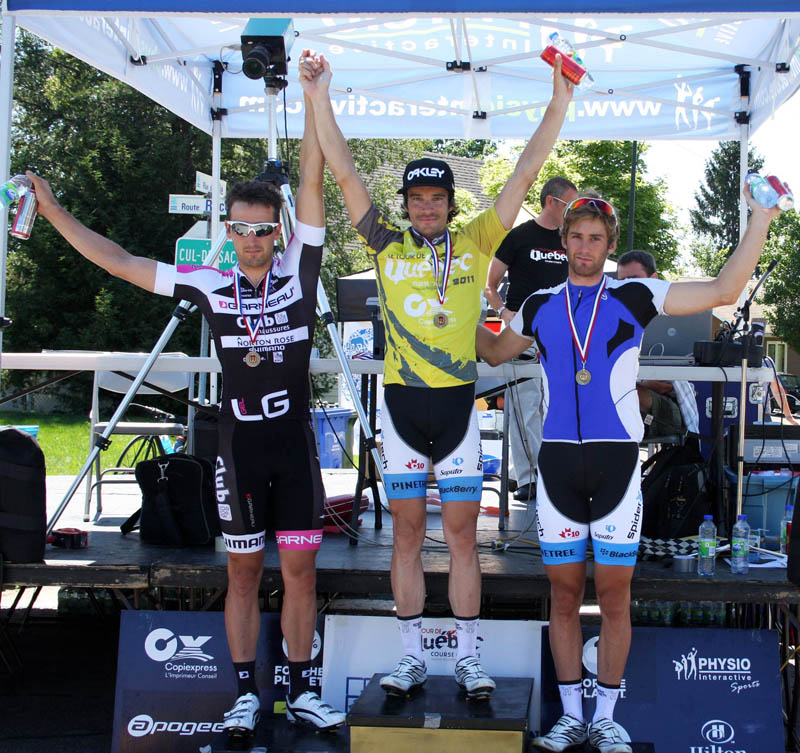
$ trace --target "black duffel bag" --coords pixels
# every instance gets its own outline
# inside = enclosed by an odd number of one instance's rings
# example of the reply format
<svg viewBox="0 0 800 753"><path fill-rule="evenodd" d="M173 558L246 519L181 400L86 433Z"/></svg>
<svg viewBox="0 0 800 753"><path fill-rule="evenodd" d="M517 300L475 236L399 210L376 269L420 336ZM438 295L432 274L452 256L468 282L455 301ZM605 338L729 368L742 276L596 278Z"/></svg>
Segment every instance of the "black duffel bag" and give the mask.
<svg viewBox="0 0 800 753"><path fill-rule="evenodd" d="M0 555L5 559L19 563L29 563L40 562L44 559L46 523L46 471L44 455L35 438L29 434L13 427L8 426L0 429Z"/></svg>
<svg viewBox="0 0 800 753"><path fill-rule="evenodd" d="M123 535L138 528L142 542L179 547L204 545L212 541L220 532L216 509L214 489L214 468L207 459L184 454L170 454L138 463L135 470L135 476L142 492L142 507L120 526Z"/></svg>

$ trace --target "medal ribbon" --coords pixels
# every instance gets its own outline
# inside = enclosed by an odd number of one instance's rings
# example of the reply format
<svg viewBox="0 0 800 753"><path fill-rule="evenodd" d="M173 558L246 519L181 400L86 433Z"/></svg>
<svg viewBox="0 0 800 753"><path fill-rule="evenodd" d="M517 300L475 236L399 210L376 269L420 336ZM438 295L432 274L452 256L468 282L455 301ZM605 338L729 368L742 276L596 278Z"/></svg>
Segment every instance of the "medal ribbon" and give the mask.
<svg viewBox="0 0 800 753"><path fill-rule="evenodd" d="M242 300L240 282L240 273L238 265L234 277L234 298L237 309L242 317L251 342L251 350L255 351L255 343L264 319L266 302L271 284L271 279L272 269L271 267L265 279L261 299L261 312L257 320L255 327L253 327L248 317L242 310Z"/></svg>
<svg viewBox="0 0 800 753"><path fill-rule="evenodd" d="M589 322L585 339L583 344L580 343L577 330L572 313L569 295L569 282L565 283L565 297L568 319L574 343L577 349L584 368L587 360L588 351L593 331L596 321L597 313L601 296L605 289L607 280L604 275L603 281L599 288L594 301L591 317Z"/></svg>
<svg viewBox="0 0 800 753"><path fill-rule="evenodd" d="M432 264L437 294L440 305L444 305L446 289L448 284L451 268L453 255L451 237L449 231L445 231L445 256L443 264L442 283L440 288L439 281L440 276L439 269L440 265L436 249L425 237L423 240L430 250L432 255Z"/></svg>

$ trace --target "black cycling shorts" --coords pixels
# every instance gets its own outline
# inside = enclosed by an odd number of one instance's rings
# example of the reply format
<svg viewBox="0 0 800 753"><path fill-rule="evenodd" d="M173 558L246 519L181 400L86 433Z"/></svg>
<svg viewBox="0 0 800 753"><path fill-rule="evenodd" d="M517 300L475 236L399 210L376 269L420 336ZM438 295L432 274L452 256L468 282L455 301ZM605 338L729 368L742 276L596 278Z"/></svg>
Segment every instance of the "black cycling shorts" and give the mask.
<svg viewBox="0 0 800 753"><path fill-rule="evenodd" d="M219 446L215 478L218 512L226 548L230 552L245 553L263 550L266 530L274 531L279 549L317 550L321 544L324 494L317 450L313 433L308 421L224 421L219 424Z"/></svg>

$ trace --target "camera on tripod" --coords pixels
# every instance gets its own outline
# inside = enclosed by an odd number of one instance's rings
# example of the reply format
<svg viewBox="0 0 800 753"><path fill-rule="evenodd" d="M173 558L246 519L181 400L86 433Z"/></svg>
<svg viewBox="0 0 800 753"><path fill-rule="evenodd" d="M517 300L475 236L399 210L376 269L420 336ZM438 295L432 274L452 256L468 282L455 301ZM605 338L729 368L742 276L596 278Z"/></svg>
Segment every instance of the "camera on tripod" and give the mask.
<svg viewBox="0 0 800 753"><path fill-rule="evenodd" d="M287 85L286 81L288 57L295 35L292 21L288 19L279 19L255 18L248 21L241 35L242 71L249 79L263 79L267 88L282 89Z"/></svg>

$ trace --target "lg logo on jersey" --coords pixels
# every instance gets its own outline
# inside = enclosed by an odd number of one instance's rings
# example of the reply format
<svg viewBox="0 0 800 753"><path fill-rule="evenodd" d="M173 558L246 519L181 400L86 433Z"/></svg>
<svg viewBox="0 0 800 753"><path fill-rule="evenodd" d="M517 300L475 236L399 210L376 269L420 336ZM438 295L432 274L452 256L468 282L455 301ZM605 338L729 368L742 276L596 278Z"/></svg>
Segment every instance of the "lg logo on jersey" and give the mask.
<svg viewBox="0 0 800 753"><path fill-rule="evenodd" d="M280 390L263 396L261 400L261 408L264 415L248 415L243 412L244 406L236 399L231 400L234 416L241 421L259 421L266 417L270 419L279 417L287 413L290 407L290 403L287 390Z"/></svg>

